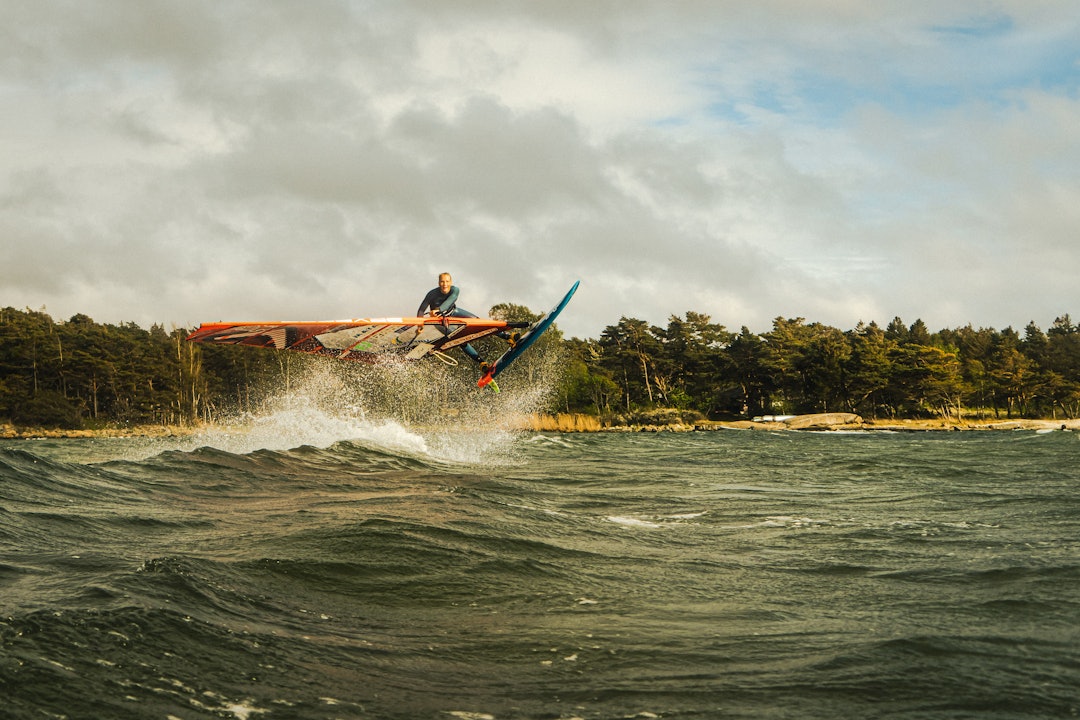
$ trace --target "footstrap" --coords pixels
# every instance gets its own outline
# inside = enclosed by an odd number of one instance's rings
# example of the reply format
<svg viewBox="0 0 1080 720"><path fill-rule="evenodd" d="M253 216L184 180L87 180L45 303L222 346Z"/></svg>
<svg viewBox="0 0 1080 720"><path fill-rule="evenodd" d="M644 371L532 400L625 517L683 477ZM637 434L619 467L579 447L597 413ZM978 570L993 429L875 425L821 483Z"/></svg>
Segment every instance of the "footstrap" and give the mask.
<svg viewBox="0 0 1080 720"><path fill-rule="evenodd" d="M431 350L430 354L438 359L445 364L450 366L454 366L458 365L457 360L447 354L437 350Z"/></svg>

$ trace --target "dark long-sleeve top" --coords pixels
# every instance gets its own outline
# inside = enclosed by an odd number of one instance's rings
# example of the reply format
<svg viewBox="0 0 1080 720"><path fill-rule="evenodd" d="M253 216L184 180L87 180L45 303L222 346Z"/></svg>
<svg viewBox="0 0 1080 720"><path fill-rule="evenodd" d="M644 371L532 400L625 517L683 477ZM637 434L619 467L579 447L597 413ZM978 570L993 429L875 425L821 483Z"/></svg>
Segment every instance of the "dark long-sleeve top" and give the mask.
<svg viewBox="0 0 1080 720"><path fill-rule="evenodd" d="M437 309L443 314L447 314L453 310L459 295L459 288L452 285L448 293L444 295L438 287L437 287L428 292L424 298L417 312L418 317L423 316L428 309Z"/></svg>

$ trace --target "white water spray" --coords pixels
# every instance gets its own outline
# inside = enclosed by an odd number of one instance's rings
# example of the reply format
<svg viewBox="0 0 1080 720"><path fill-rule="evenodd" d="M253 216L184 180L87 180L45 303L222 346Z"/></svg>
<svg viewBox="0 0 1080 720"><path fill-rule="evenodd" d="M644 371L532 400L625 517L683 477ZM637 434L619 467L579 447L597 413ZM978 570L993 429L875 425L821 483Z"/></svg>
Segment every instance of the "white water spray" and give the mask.
<svg viewBox="0 0 1080 720"><path fill-rule="evenodd" d="M497 393L475 387L475 368L464 363L454 368L427 361L369 366L311 358L292 369L279 388L265 389L255 411L221 420L186 439L184 449L208 446L236 453L249 453L260 449L286 450L306 445L324 448L341 441L355 442L385 451L451 463L482 464L513 462L517 443L527 437L522 431L528 417L545 406L556 383L558 364L554 354L537 353L530 363L507 372L503 392Z"/></svg>

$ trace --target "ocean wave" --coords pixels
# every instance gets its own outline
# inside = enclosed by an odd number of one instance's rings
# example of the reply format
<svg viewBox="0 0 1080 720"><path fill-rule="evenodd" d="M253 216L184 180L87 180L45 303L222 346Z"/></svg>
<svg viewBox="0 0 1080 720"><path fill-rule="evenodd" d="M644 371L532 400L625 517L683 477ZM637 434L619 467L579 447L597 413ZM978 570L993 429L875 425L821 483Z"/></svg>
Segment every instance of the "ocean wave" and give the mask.
<svg viewBox="0 0 1080 720"><path fill-rule="evenodd" d="M1019 716L1068 716L1077 685L1077 586L1074 441L1014 442L1009 435L847 436L842 442L797 434L701 433L679 436L567 435L554 438L450 426L382 428L389 436L416 434L425 444L419 452L381 436L294 433L271 444L172 439L143 455L146 444L0 443L0 682L8 715L90 717L448 717L450 713L518 717L732 716L950 717L980 714L1002 699Z"/></svg>

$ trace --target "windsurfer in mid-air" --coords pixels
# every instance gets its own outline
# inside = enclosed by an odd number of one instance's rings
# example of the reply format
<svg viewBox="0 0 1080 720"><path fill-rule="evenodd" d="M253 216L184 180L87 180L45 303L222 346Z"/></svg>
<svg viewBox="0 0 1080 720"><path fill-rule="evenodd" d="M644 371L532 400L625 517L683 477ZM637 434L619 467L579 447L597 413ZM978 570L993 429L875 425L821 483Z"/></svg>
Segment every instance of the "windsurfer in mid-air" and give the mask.
<svg viewBox="0 0 1080 720"><path fill-rule="evenodd" d="M460 317L473 318L478 317L471 312L455 306L460 293L459 288L453 285L450 273L444 272L438 276L438 287L432 289L424 297L417 312L417 317L422 317L426 314L436 317ZM467 342L462 348L469 357L481 365L481 371L486 370L486 364L477 351Z"/></svg>

